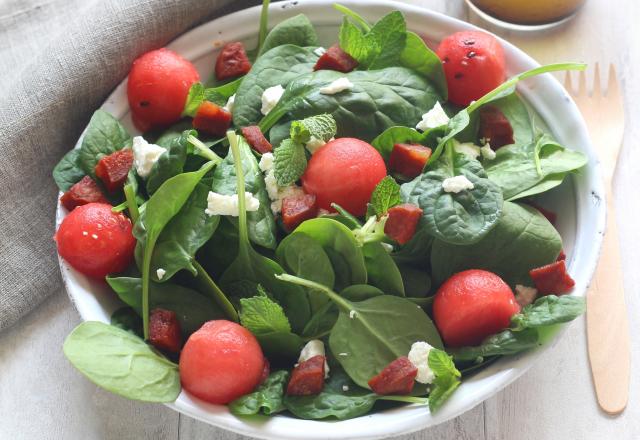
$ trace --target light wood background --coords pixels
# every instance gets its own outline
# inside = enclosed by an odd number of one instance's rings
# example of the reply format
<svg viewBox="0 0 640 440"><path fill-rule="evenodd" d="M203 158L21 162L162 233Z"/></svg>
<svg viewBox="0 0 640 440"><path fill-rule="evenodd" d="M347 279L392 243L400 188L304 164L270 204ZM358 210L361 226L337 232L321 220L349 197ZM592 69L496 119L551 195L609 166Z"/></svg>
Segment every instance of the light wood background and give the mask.
<svg viewBox="0 0 640 440"><path fill-rule="evenodd" d="M636 333L640 299L636 294L640 283L640 230L637 226L640 215L638 180L640 173L640 34L638 25L640 2L632 0L588 0L586 5L575 19L560 29L529 35L504 32L485 26L519 46L542 63L563 61L612 62L617 65L625 93L627 131L614 184L632 337L632 372L630 400L626 412L615 418L600 412L595 402L587 357L584 318L575 322L554 349L546 352L526 375L504 390L467 413L449 422L427 430L397 438L403 440L442 439L531 440L564 439L640 439L640 380L633 367L640 362L640 338ZM0 439L12 440L27 439L151 439L158 440L195 439L245 440L249 438L216 428L183 416L163 406L131 402L98 389L72 368L63 356L61 346L65 337L80 320L64 291L59 291L16 326L0 335ZM483 25L468 13L461 0L409 0L409 2Z"/></svg>

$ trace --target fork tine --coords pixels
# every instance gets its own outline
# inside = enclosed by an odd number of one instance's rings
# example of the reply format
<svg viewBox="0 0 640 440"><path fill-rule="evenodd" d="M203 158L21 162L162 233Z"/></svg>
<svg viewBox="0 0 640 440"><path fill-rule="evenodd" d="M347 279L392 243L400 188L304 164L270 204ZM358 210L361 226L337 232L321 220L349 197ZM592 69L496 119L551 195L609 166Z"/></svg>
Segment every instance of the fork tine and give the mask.
<svg viewBox="0 0 640 440"><path fill-rule="evenodd" d="M594 68L594 78L592 96L597 98L601 96L602 95L601 90L601 85L600 74L599 63L596 62Z"/></svg>
<svg viewBox="0 0 640 440"><path fill-rule="evenodd" d="M564 86L567 91L571 94L573 94L574 93L572 83L570 70L565 72L564 82Z"/></svg>
<svg viewBox="0 0 640 440"><path fill-rule="evenodd" d="M586 83L586 74L584 70L579 72L578 89L578 94L583 96L587 96L588 94Z"/></svg>
<svg viewBox="0 0 640 440"><path fill-rule="evenodd" d="M620 94L619 84L617 79L616 72L614 64L610 64L609 69L609 75L607 89L607 97L614 99L619 98Z"/></svg>

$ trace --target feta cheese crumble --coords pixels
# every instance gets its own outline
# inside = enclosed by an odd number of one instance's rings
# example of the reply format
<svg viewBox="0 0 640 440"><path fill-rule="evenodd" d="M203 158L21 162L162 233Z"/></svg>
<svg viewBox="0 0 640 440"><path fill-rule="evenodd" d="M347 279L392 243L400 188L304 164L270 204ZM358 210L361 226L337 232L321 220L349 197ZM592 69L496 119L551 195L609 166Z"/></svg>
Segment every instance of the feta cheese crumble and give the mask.
<svg viewBox="0 0 640 440"><path fill-rule="evenodd" d="M354 319L357 315L357 314L355 310L351 310L349 313L349 318Z"/></svg>
<svg viewBox="0 0 640 440"><path fill-rule="evenodd" d="M438 127L447 124L450 119L444 111L440 103L437 101L433 108L426 113L422 115L422 120L416 125L416 129L423 131L427 131L429 129Z"/></svg>
<svg viewBox="0 0 640 440"><path fill-rule="evenodd" d="M233 113L233 109L235 101L235 93L228 98L227 102L223 108L225 110L230 113Z"/></svg>
<svg viewBox="0 0 640 440"><path fill-rule="evenodd" d="M209 216L218 215L223 215L236 217L239 215L238 194L228 195L223 195L215 192L209 191L207 199L208 205L204 212ZM250 192L245 192L246 210L249 211L257 211L260 204L259 200Z"/></svg>
<svg viewBox="0 0 640 440"><path fill-rule="evenodd" d="M277 85L272 87L267 88L263 93L261 99L262 101L261 114L266 115L276 106L283 94L285 89L281 85Z"/></svg>
<svg viewBox="0 0 640 440"><path fill-rule="evenodd" d="M270 206L274 216L281 212L282 204L282 200L286 197L295 197L304 195L304 192L302 188L294 184L286 187L280 187L277 182L274 172L274 157L272 153L263 154L259 163L259 167L265 174L265 183L268 195L272 202Z"/></svg>
<svg viewBox="0 0 640 440"><path fill-rule="evenodd" d="M342 389L344 393L345 392L349 391L349 386L347 385L342 385Z"/></svg>
<svg viewBox="0 0 640 440"><path fill-rule="evenodd" d="M533 303L537 296L538 292L536 288L526 286L518 284L515 287L515 299L518 304L522 307Z"/></svg>
<svg viewBox="0 0 640 440"><path fill-rule="evenodd" d="M351 90L354 86L347 77L340 77L332 82L328 85L319 89L319 92L322 94L331 95L339 93L346 90Z"/></svg>
<svg viewBox="0 0 640 440"><path fill-rule="evenodd" d="M344 352L340 352L342 353L338 353L338 356L348 356L348 353Z"/></svg>
<svg viewBox="0 0 640 440"><path fill-rule="evenodd" d="M166 273L166 272L167 271L162 268L158 268L156 271L157 278L160 280L162 280L162 279Z"/></svg>
<svg viewBox="0 0 640 440"><path fill-rule="evenodd" d="M261 158L259 163L259 167L261 171L265 173L270 171L273 169L274 165L274 157L273 153L264 153Z"/></svg>
<svg viewBox="0 0 640 440"><path fill-rule="evenodd" d="M384 249L387 253L392 253L394 249L393 245L386 243L382 242L380 243Z"/></svg>
<svg viewBox="0 0 640 440"><path fill-rule="evenodd" d="M317 150L326 144L322 139L319 139L313 136L311 136L310 140L306 143L306 147L309 152L313 155ZM333 140L334 140L334 138L330 138L329 142Z"/></svg>
<svg viewBox="0 0 640 440"><path fill-rule="evenodd" d="M134 165L139 176L146 179L150 173L154 163L158 160L161 155L167 151L166 148L153 144L148 143L142 136L137 136L133 138L133 146L132 148L134 156Z"/></svg>
<svg viewBox="0 0 640 440"><path fill-rule="evenodd" d="M442 183L442 187L446 193L458 193L464 190L469 190L474 188L474 184L464 175L457 175L459 176L452 177L445 179Z"/></svg>
<svg viewBox="0 0 640 440"><path fill-rule="evenodd" d="M323 47L317 47L313 52L319 57L325 54L326 53L326 49Z"/></svg>
<svg viewBox="0 0 640 440"><path fill-rule="evenodd" d="M417 368L418 372L416 377L416 381L423 384L431 384L435 378L435 375L428 364L429 353L433 347L426 342L422 341L417 342L413 343L409 352L408 357L409 361Z"/></svg>
<svg viewBox="0 0 640 440"><path fill-rule="evenodd" d="M496 152L492 150L492 149L489 143L485 143L480 149L480 153L481 152L483 158L488 160L492 160L496 158Z"/></svg>
<svg viewBox="0 0 640 440"><path fill-rule="evenodd" d="M454 139L453 146L455 152L457 153L464 154L471 157L475 159L480 156L481 152L480 147L470 142L461 143Z"/></svg>
<svg viewBox="0 0 640 440"><path fill-rule="evenodd" d="M324 344L321 340L315 339L309 341L302 349L299 357L298 362L299 363L306 361L317 355L321 355L325 357L325 363L324 367L325 371L325 380L329 375L329 367L326 361L325 349Z"/></svg>

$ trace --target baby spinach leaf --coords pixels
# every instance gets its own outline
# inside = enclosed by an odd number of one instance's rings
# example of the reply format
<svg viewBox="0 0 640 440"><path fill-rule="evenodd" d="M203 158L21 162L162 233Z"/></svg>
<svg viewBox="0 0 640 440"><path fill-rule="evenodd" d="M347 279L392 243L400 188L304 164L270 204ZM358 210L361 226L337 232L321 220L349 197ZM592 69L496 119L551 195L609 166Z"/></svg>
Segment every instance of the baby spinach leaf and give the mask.
<svg viewBox="0 0 640 440"><path fill-rule="evenodd" d="M335 274L335 288L339 290L353 284L365 284L367 280L367 270L362 252L350 230L340 222L327 218L317 218L303 222L290 236L299 233L303 233L321 245L332 264Z"/></svg>
<svg viewBox="0 0 640 440"><path fill-rule="evenodd" d="M401 266L407 265L422 270L428 267L431 251L432 244L434 239L429 235L425 229L418 229L412 239L398 250L392 253L392 257L397 264Z"/></svg>
<svg viewBox="0 0 640 440"><path fill-rule="evenodd" d="M490 179L501 187L506 200L513 200L521 198L522 194L531 195L536 192L528 191L543 181L548 176L553 176L560 179L569 173L582 167L587 163L588 159L583 153L566 149L547 135L543 135L529 144L516 144L500 148L496 153L496 158L486 164L486 170Z"/></svg>
<svg viewBox="0 0 640 440"><path fill-rule="evenodd" d="M522 352L540 345L538 332L534 329L529 329L516 332L509 330L505 330L489 337L483 341L481 345L473 347L465 347L447 350L453 357L456 362L482 362L484 358L491 356L512 355Z"/></svg>
<svg viewBox="0 0 640 440"><path fill-rule="evenodd" d="M242 297L253 296L250 292L255 292L258 284L262 285L265 289L273 294L275 299L283 308L291 324L293 331L300 332L310 317L310 309L307 296L302 288L288 284L279 280L274 276L284 272L282 268L274 261L257 253L250 244L245 197L239 197L238 237L238 254L236 258L221 276L220 283L228 294L237 299ZM246 142L232 132L227 133L230 143L230 156L235 168L233 175L238 186L232 193L245 194L245 179L244 174L245 162L243 152L246 147ZM228 180L222 178L221 182L227 182L228 186ZM226 190L230 190L227 185Z"/></svg>
<svg viewBox="0 0 640 440"><path fill-rule="evenodd" d="M568 295L559 296L551 295L547 295L536 300L535 303L525 306L520 312L511 318L511 330L516 331L521 331L525 329L541 327L553 325L568 322L573 320L585 312L586 306L584 298Z"/></svg>
<svg viewBox="0 0 640 440"><path fill-rule="evenodd" d="M258 55L259 57L275 47L289 44L303 47L318 46L318 39L314 27L305 14L298 14L279 23L269 32L260 48Z"/></svg>
<svg viewBox="0 0 640 440"><path fill-rule="evenodd" d="M429 410L433 413L439 409L442 405L451 395L460 384L460 380L461 374L456 367L451 357L444 351L436 349L432 349L429 353L428 358L428 364L435 376L429 395Z"/></svg>
<svg viewBox="0 0 640 440"><path fill-rule="evenodd" d="M410 301L396 296L384 295L378 296L359 302L350 302L326 287L313 282L289 275L284 274L277 277L282 280L321 291L330 298L339 309L339 315L328 340L332 354L346 353L335 357L353 381L364 388L368 388L368 381L391 362L401 356L406 356L415 341L426 341L434 347L442 349L442 341L433 323L423 310Z"/></svg>
<svg viewBox="0 0 640 440"><path fill-rule="evenodd" d="M455 273L468 269L484 269L495 273L501 277L513 288L516 284L531 285L529 270L554 262L562 246L561 237L547 219L534 208L505 201L502 214L495 228L477 243L463 246L450 244L438 239L434 241L431 253L431 264L435 285L438 286Z"/></svg>
<svg viewBox="0 0 640 440"><path fill-rule="evenodd" d="M171 283L159 283L151 282L149 288L149 296L150 308L161 308L174 311L180 323L183 336L187 337L198 329L207 321L225 317L221 310L209 299L192 289ZM107 277L106 280L109 285L123 302L132 308L140 315L142 314L142 282L141 278L125 277Z"/></svg>
<svg viewBox="0 0 640 440"><path fill-rule="evenodd" d="M286 409L283 402L284 395L289 376L289 372L282 370L271 373L264 383L261 384L256 391L241 397L233 401L229 405L229 409L231 413L237 416L255 415L261 413L265 415L273 415Z"/></svg>
<svg viewBox="0 0 640 440"><path fill-rule="evenodd" d="M259 124L264 133L289 112L288 118L294 120L325 113L331 114L336 121L338 137L355 137L369 142L388 128L394 126L414 126L421 118L422 114L431 109L440 97L434 88L428 81L412 70L400 67L390 67L381 70L363 71L355 71L345 74L341 72L322 70L310 74L299 76L290 82L279 102L270 113L261 120ZM329 95L320 93L319 89L342 77L347 77L354 86L350 91Z"/></svg>
<svg viewBox="0 0 640 440"><path fill-rule="evenodd" d="M262 119L261 106L261 98L263 93L267 88L278 85L285 87L293 79L312 71L318 57L311 49L285 44L271 49L258 58L251 70L244 78L237 91L234 104L233 117L234 124L239 127L243 127L256 124Z"/></svg>
<svg viewBox="0 0 640 440"><path fill-rule="evenodd" d="M131 144L131 137L124 127L120 122L107 112L103 110L97 110L93 115L84 134L83 140L78 155L77 162L85 173L95 179L95 167L101 158L121 149L126 146Z"/></svg>
<svg viewBox="0 0 640 440"><path fill-rule="evenodd" d="M211 237L215 231L220 221L220 216L210 216L205 213L207 206L208 187L202 183L198 183L180 210L167 224L158 237L151 259L152 279L156 282L164 282L172 278L174 274L183 269L190 271L196 277L197 271L194 266L195 254ZM136 248L137 258L140 262L143 251L141 243ZM157 277L156 270L162 268L165 272L161 280Z"/></svg>
<svg viewBox="0 0 640 440"><path fill-rule="evenodd" d="M401 274L406 296L411 297L423 298L429 295L431 288L431 277L425 270L421 270L407 265L398 265Z"/></svg>
<svg viewBox="0 0 640 440"><path fill-rule="evenodd" d="M323 338L328 335L338 316L338 311L334 304L329 301L314 313L311 318L305 326L301 335L307 340Z"/></svg>
<svg viewBox="0 0 640 440"><path fill-rule="evenodd" d="M514 143L518 145L529 145L535 138L535 129L533 124L533 120L526 105L516 92L493 102L490 105L499 109L509 121L513 130Z"/></svg>
<svg viewBox="0 0 640 440"><path fill-rule="evenodd" d="M248 192L252 193L259 201L258 211L247 212L247 225L250 240L256 244L271 249L275 249L277 243L276 236L276 226L273 214L270 207L271 202L268 195L263 175L259 167L258 163L245 139L240 137L238 143L239 152L243 169L245 186ZM236 194L236 169L234 157L230 149L226 157L213 173L212 191L226 195ZM234 224L237 219L230 219Z"/></svg>
<svg viewBox="0 0 640 440"><path fill-rule="evenodd" d="M414 70L422 74L435 85L439 94L446 100L448 93L447 83L442 64L438 56L429 48L421 37L414 32L408 31L406 34L406 43L404 48L400 54L400 65Z"/></svg>
<svg viewBox="0 0 640 440"><path fill-rule="evenodd" d="M370 203L377 216L381 217L386 214L389 209L396 205L400 204L402 201L400 195L400 187L391 176L386 176L377 184L371 196Z"/></svg>
<svg viewBox="0 0 640 440"><path fill-rule="evenodd" d="M117 327L130 332L139 337L143 337L143 329L142 320L138 313L131 307L127 306L117 309L111 316L110 325Z"/></svg>
<svg viewBox="0 0 640 440"><path fill-rule="evenodd" d="M384 295L383 291L377 287L371 285L365 284L356 284L347 287L340 292L340 296L341 296L350 301L354 302L363 301L372 297Z"/></svg>
<svg viewBox="0 0 640 440"><path fill-rule="evenodd" d="M479 162L463 154L455 153L451 145L445 149L445 154L437 161L429 165L427 171L401 186L403 201L420 206L423 211L420 227L425 229L429 235L447 243L463 245L475 243L488 234L500 218L503 200L500 188L490 180ZM447 178L463 175L474 184L474 188L456 193L444 191L443 183Z"/></svg>
<svg viewBox="0 0 640 440"><path fill-rule="evenodd" d="M125 330L96 321L87 321L77 326L67 337L63 346L64 354L76 368L95 384L111 392L130 399L151 402L174 402L180 392L180 380L177 366L155 352L139 338Z"/></svg>
<svg viewBox="0 0 640 440"><path fill-rule="evenodd" d="M187 156L187 147L188 143L187 139L189 135L196 135L195 130L185 130L180 137L173 138L165 151L152 166L150 173L146 181L146 188L149 195L151 195L168 179L183 172Z"/></svg>
<svg viewBox="0 0 640 440"><path fill-rule="evenodd" d="M377 287L387 294L399 296L405 296L405 290L401 273L393 259L380 242L370 242L363 245L362 250L367 270L367 277L369 284Z"/></svg>
<svg viewBox="0 0 640 440"><path fill-rule="evenodd" d="M148 338L149 300L150 265L156 242L162 231L172 218L180 211L203 176L213 168L215 162L208 162L198 171L180 174L165 181L144 205L145 207L135 225L133 232L138 241L142 243L143 248L142 281L142 313L145 338Z"/></svg>
<svg viewBox="0 0 640 440"><path fill-rule="evenodd" d="M216 230L210 240L202 246L196 257L198 261L202 263L208 273L212 275L215 279L219 279L222 274L231 264L237 256L238 240L238 232L237 225L232 224L229 220L229 217L222 217ZM219 250L224 248L225 252Z"/></svg>
<svg viewBox="0 0 640 440"><path fill-rule="evenodd" d="M280 145L274 151L274 172L278 185L285 186L293 184L303 175L307 165L307 158L304 145L291 139L284 139Z"/></svg>
<svg viewBox="0 0 640 440"><path fill-rule="evenodd" d="M53 169L53 177L58 187L62 191L66 191L85 176L85 172L81 167L79 162L80 154L80 149L73 149L67 153Z"/></svg>

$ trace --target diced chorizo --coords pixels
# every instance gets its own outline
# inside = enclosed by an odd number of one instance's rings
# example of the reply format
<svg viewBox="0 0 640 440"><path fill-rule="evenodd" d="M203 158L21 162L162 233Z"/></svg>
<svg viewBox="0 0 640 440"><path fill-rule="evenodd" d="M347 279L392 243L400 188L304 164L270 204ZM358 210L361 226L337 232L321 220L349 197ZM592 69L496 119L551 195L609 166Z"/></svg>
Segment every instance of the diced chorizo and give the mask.
<svg viewBox="0 0 640 440"><path fill-rule="evenodd" d="M231 113L219 106L209 101L205 101L199 106L192 123L194 128L205 133L216 136L224 136L228 128L230 127L232 118Z"/></svg>
<svg viewBox="0 0 640 440"><path fill-rule="evenodd" d="M215 71L216 79L220 81L240 76L249 72L252 66L250 61L246 53L243 43L239 42L233 42L225 45L222 49L216 60Z"/></svg>
<svg viewBox="0 0 640 440"><path fill-rule="evenodd" d="M182 342L180 323L175 312L165 309L157 308L151 311L149 319L149 342L155 347L161 350L173 353L179 352Z"/></svg>
<svg viewBox="0 0 640 440"><path fill-rule="evenodd" d="M134 158L133 153L131 149L122 149L102 158L95 167L95 173L97 177L101 179L103 183L109 192L113 192L122 189L132 166Z"/></svg>
<svg viewBox="0 0 640 440"><path fill-rule="evenodd" d="M346 73L352 71L358 66L358 62L346 52L340 48L339 44L334 44L319 58L314 67L314 71L321 70L333 70Z"/></svg>
<svg viewBox="0 0 640 440"><path fill-rule="evenodd" d="M575 284L575 281L568 274L564 260L560 260L545 266L531 270L529 273L540 295L554 294L559 295L569 292Z"/></svg>
<svg viewBox="0 0 640 440"><path fill-rule="evenodd" d="M566 254L563 249L561 249L559 254L556 260L557 261L567 260L566 259Z"/></svg>
<svg viewBox="0 0 640 440"><path fill-rule="evenodd" d="M388 211L388 216L384 231L387 236L402 245L408 242L414 235L419 221L422 215L423 210L415 205L406 203L392 207Z"/></svg>
<svg viewBox="0 0 640 440"><path fill-rule="evenodd" d="M316 217L318 210L316 203L316 198L314 195L306 194L305 195L292 197L285 197L282 201L282 207L281 211L283 223L288 232L293 230L304 221Z"/></svg>
<svg viewBox="0 0 640 440"><path fill-rule="evenodd" d="M256 151L261 154L272 152L273 150L271 143L266 139L261 130L258 126L248 126L241 129L243 135L251 147Z"/></svg>
<svg viewBox="0 0 640 440"><path fill-rule="evenodd" d="M405 395L411 393L414 385L418 370L406 356L402 356L393 361L388 365L377 375L368 381L368 385L376 394L383 395Z"/></svg>
<svg viewBox="0 0 640 440"><path fill-rule="evenodd" d="M394 145L389 158L389 166L392 171L399 173L408 178L413 178L421 174L424 167L431 156L432 150L428 147L417 144L409 144L399 143Z"/></svg>
<svg viewBox="0 0 640 440"><path fill-rule="evenodd" d="M501 110L494 106L485 106L480 109L479 116L480 121L479 126L479 138L483 138L490 143L491 147L495 150L503 146L514 143L513 133L513 129L510 123Z"/></svg>
<svg viewBox="0 0 640 440"><path fill-rule="evenodd" d="M60 200L63 206L70 211L79 206L94 202L99 203L109 203L99 187L91 177L85 176L64 193Z"/></svg>
<svg viewBox="0 0 640 440"><path fill-rule="evenodd" d="M320 393L324 387L325 367L325 356L321 355L316 355L305 361L298 364L292 372L291 377L287 386L286 394L294 396L303 396L316 395Z"/></svg>

